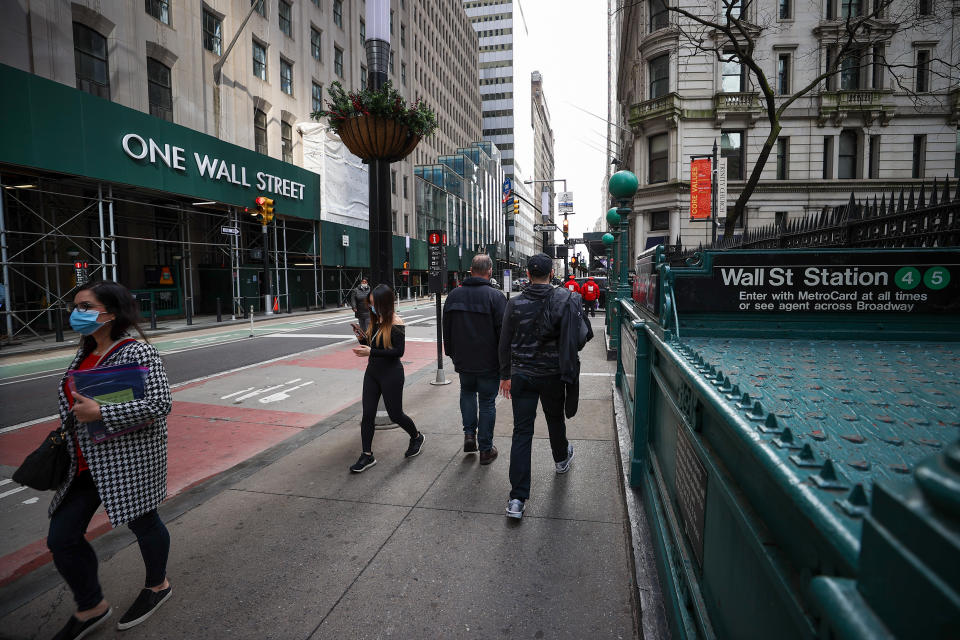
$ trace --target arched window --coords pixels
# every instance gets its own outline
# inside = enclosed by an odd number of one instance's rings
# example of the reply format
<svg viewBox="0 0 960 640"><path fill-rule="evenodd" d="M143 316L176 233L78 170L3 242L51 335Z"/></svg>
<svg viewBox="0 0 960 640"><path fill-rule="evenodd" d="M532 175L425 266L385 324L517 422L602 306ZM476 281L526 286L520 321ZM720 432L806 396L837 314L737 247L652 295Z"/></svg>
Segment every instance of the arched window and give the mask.
<svg viewBox="0 0 960 640"><path fill-rule="evenodd" d="M74 21L73 26L77 89L109 100L110 96L107 42L106 38L92 28Z"/></svg>

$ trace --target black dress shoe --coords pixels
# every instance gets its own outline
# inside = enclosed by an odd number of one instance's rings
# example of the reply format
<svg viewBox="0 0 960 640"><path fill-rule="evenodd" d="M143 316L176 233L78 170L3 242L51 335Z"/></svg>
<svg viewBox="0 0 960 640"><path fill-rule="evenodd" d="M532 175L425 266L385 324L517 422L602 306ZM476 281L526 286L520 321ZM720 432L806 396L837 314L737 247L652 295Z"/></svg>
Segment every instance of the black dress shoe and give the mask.
<svg viewBox="0 0 960 640"><path fill-rule="evenodd" d="M482 465L488 465L494 461L498 456L498 451L495 445L490 448L490 450L480 451L479 458L479 463Z"/></svg>
<svg viewBox="0 0 960 640"><path fill-rule="evenodd" d="M70 619L62 629L53 637L53 640L79 640L87 636L98 628L112 614L112 608L108 608L104 613L98 616L82 621L72 615Z"/></svg>
<svg viewBox="0 0 960 640"><path fill-rule="evenodd" d="M464 445L463 449L464 453L475 453L478 451L477 438L475 434L464 434Z"/></svg>

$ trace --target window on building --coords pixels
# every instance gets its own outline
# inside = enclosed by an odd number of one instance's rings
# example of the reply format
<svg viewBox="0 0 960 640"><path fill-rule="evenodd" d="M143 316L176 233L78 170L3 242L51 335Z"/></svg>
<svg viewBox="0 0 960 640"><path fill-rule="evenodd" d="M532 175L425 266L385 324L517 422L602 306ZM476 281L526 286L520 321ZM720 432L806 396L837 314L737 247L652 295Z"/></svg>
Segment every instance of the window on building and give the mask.
<svg viewBox="0 0 960 640"><path fill-rule="evenodd" d="M406 64L402 62L401 63L401 84L406 87L407 81L407 75Z"/></svg>
<svg viewBox="0 0 960 640"><path fill-rule="evenodd" d="M340 48L335 46L334 53L334 69L335 73L338 77L342 78L344 77L343 68L343 50Z"/></svg>
<svg viewBox="0 0 960 640"><path fill-rule="evenodd" d="M394 74L395 70L394 63L394 51L392 50L390 51L389 60L389 70L390 74Z"/></svg>
<svg viewBox="0 0 960 640"><path fill-rule="evenodd" d="M266 114L263 110L255 108L254 112L255 152L266 155L268 153L267 146L267 121Z"/></svg>
<svg viewBox="0 0 960 640"><path fill-rule="evenodd" d="M254 76L263 80L267 80L267 61L266 46L254 40L252 45L253 59L253 72Z"/></svg>
<svg viewBox="0 0 960 640"><path fill-rule="evenodd" d="M873 48L873 62L872 85L873 89L884 89L884 71L885 67L884 58L884 51L883 46L877 46Z"/></svg>
<svg viewBox="0 0 960 640"><path fill-rule="evenodd" d="M926 92L930 91L930 50L917 50L916 85L916 92Z"/></svg>
<svg viewBox="0 0 960 640"><path fill-rule="evenodd" d="M876 179L879 178L880 150L880 144L881 136L877 135L872 135L869 139L868 178Z"/></svg>
<svg viewBox="0 0 960 640"><path fill-rule="evenodd" d="M855 90L860 88L861 74L861 56L859 51L853 51L842 59L840 65L840 90Z"/></svg>
<svg viewBox="0 0 960 640"><path fill-rule="evenodd" d="M790 85L791 61L791 54L787 53L780 53L777 57L777 69L776 90L779 95L789 95L791 90Z"/></svg>
<svg viewBox="0 0 960 640"><path fill-rule="evenodd" d="M921 178L925 177L926 136L927 135L913 135L913 151L912 178Z"/></svg>
<svg viewBox="0 0 960 640"><path fill-rule="evenodd" d="M654 231L669 230L669 213L668 209L663 211L654 211L649 214L650 226L650 231Z"/></svg>
<svg viewBox="0 0 960 640"><path fill-rule="evenodd" d="M650 0L649 6L650 16L650 23L649 28L650 32L665 28L669 26L669 21L668 0Z"/></svg>
<svg viewBox="0 0 960 640"><path fill-rule="evenodd" d="M775 226L779 229L784 229L787 225L789 214L785 211L779 211L775 213Z"/></svg>
<svg viewBox="0 0 960 640"><path fill-rule="evenodd" d="M394 13L396 13L392 10L390 11L389 22L389 30L391 35L395 34L394 33Z"/></svg>
<svg viewBox="0 0 960 640"><path fill-rule="evenodd" d="M292 28L291 19L292 11L291 4L283 0L279 0L278 11L278 19L281 32L288 36L292 36Z"/></svg>
<svg viewBox="0 0 960 640"><path fill-rule="evenodd" d="M918 11L918 15L923 16L927 16L932 15L933 11L932 10L933 0L919 0L917 5Z"/></svg>
<svg viewBox="0 0 960 640"><path fill-rule="evenodd" d="M392 219L392 230L394 231L398 231L397 224L397 213L396 209L391 211Z"/></svg>
<svg viewBox="0 0 960 640"><path fill-rule="evenodd" d="M822 175L823 179L833 179L833 136L824 136L822 165L823 169Z"/></svg>
<svg viewBox="0 0 960 640"><path fill-rule="evenodd" d="M311 56L316 60L321 60L322 44L322 33L317 29L311 26Z"/></svg>
<svg viewBox="0 0 960 640"><path fill-rule="evenodd" d="M728 179L736 180L740 180L744 179L745 156L744 137L744 132L741 130L721 130L721 156L727 159L727 173Z"/></svg>
<svg viewBox="0 0 960 640"><path fill-rule="evenodd" d="M221 55L222 39L222 22L220 18L205 8L202 12L202 32L203 47L217 55Z"/></svg>
<svg viewBox="0 0 960 640"><path fill-rule="evenodd" d="M409 235L410 231L409 216L408 214L404 214L403 219L404 217L404 233L408 235Z"/></svg>
<svg viewBox="0 0 960 640"><path fill-rule="evenodd" d="M148 96L151 115L171 122L173 121L171 69L156 59L147 57L148 85Z"/></svg>
<svg viewBox="0 0 960 640"><path fill-rule="evenodd" d="M404 47L406 46L406 32L405 25L401 24L400 29L400 38L401 46Z"/></svg>
<svg viewBox="0 0 960 640"><path fill-rule="evenodd" d="M862 12L863 4L862 0L840 0L840 17L843 19L862 16Z"/></svg>
<svg viewBox="0 0 960 640"><path fill-rule="evenodd" d="M281 122L282 159L284 162L293 163L293 142L292 125L287 122Z"/></svg>
<svg viewBox="0 0 960 640"><path fill-rule="evenodd" d="M263 17L266 17L266 0L251 0L251 5L256 5L255 11Z"/></svg>
<svg viewBox="0 0 960 640"><path fill-rule="evenodd" d="M792 5L791 0L778 0L778 15L779 19L783 20L792 19Z"/></svg>
<svg viewBox="0 0 960 640"><path fill-rule="evenodd" d="M293 67L292 63L282 58L280 60L280 83L282 92L288 95L293 95Z"/></svg>
<svg viewBox="0 0 960 640"><path fill-rule="evenodd" d="M361 65L360 70L360 76L361 90L366 90L368 85L368 71L366 66Z"/></svg>
<svg viewBox="0 0 960 640"><path fill-rule="evenodd" d="M787 180L789 177L789 137L781 137L777 139L776 154L776 178L779 180Z"/></svg>
<svg viewBox="0 0 960 640"><path fill-rule="evenodd" d="M110 100L110 94L108 58L106 38L94 30L82 24L74 22L73 27L77 89Z"/></svg>
<svg viewBox="0 0 960 640"><path fill-rule="evenodd" d="M148 14L163 23L168 25L170 24L169 5L169 0L145 0L145 9Z"/></svg>
<svg viewBox="0 0 960 640"><path fill-rule="evenodd" d="M726 52L721 59L721 91L725 93L736 93L745 91L745 80L743 67L737 56L731 52Z"/></svg>
<svg viewBox="0 0 960 640"><path fill-rule="evenodd" d="M323 108L323 94L322 85L316 82L312 82L311 91L311 100L312 112L320 112Z"/></svg>
<svg viewBox="0 0 960 640"><path fill-rule="evenodd" d="M666 182L668 178L669 147L668 138L668 134L660 134L648 137L648 155L649 159L648 182L650 184L662 182Z"/></svg>
<svg viewBox="0 0 960 640"><path fill-rule="evenodd" d="M408 192L408 176L403 176L402 182L403 186L403 196L406 200L409 197Z"/></svg>
<svg viewBox="0 0 960 640"><path fill-rule="evenodd" d="M669 54L665 53L649 61L649 99L654 99L666 95L669 91Z"/></svg>
<svg viewBox="0 0 960 640"><path fill-rule="evenodd" d="M337 26L342 28L343 24L343 5L342 0L333 0L333 18L334 22Z"/></svg>
<svg viewBox="0 0 960 640"><path fill-rule="evenodd" d="M364 43L366 39L366 27L364 19L360 19L360 39L361 43Z"/></svg>
<svg viewBox="0 0 960 640"><path fill-rule="evenodd" d="M395 170L391 170L391 193L395 195L397 192L397 183L396 181L397 173Z"/></svg>
<svg viewBox="0 0 960 640"><path fill-rule="evenodd" d="M856 179L859 157L859 139L856 131L852 130L843 130L839 136L838 157L838 179Z"/></svg>

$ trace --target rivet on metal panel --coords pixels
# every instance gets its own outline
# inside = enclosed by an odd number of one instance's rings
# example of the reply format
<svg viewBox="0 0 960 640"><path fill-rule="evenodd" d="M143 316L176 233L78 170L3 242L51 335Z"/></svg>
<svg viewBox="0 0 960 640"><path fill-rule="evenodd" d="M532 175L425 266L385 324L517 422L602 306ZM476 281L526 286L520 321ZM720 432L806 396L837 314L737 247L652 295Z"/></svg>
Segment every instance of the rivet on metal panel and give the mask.
<svg viewBox="0 0 960 640"><path fill-rule="evenodd" d="M778 437L772 441L778 448L791 450L800 449L800 445L796 442L792 432L789 428L784 428Z"/></svg>
<svg viewBox="0 0 960 640"><path fill-rule="evenodd" d="M765 419L766 415L760 402L756 401L753 406L748 416L749 420L761 421Z"/></svg>
<svg viewBox="0 0 960 640"><path fill-rule="evenodd" d="M727 377L725 377L719 389L720 392L726 394L730 392L732 388L731 380Z"/></svg>
<svg viewBox="0 0 960 640"><path fill-rule="evenodd" d="M828 489L835 490L847 488L847 484L841 476L831 459L826 459L819 472L813 476L811 478L817 486L823 489Z"/></svg>
<svg viewBox="0 0 960 640"><path fill-rule="evenodd" d="M710 381L713 385L718 386L722 384L724 377L722 372L718 368L715 374L710 377Z"/></svg>
<svg viewBox="0 0 960 640"><path fill-rule="evenodd" d="M869 501L866 492L863 487L863 485L858 483L852 489L846 498L840 500L836 500L836 504L849 516L858 518L863 517L868 513L869 507Z"/></svg>
<svg viewBox="0 0 960 640"><path fill-rule="evenodd" d="M772 413L766 415L765 423L757 427L762 433L769 434L776 434L781 432L783 428L778 423L776 416Z"/></svg>
<svg viewBox="0 0 960 640"><path fill-rule="evenodd" d="M733 400L738 398L742 395L738 384L734 384L730 390L726 395L729 400Z"/></svg>
<svg viewBox="0 0 960 640"><path fill-rule="evenodd" d="M808 444L804 444L799 452L788 457L796 466L807 468L820 467L822 463L818 460L813 451L812 447Z"/></svg>
<svg viewBox="0 0 960 640"><path fill-rule="evenodd" d="M750 395L748 393L744 392L741 399L736 405L738 409L744 410L748 409L752 406L751 401Z"/></svg>

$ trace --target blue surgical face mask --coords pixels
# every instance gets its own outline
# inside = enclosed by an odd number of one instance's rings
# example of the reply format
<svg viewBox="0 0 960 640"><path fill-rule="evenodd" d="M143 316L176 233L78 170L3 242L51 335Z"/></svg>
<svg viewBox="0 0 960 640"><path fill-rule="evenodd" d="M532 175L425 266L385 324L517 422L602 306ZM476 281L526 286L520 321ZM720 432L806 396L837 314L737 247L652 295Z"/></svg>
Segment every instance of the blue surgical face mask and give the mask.
<svg viewBox="0 0 960 640"><path fill-rule="evenodd" d="M378 315L376 309L372 304L370 307L370 312L374 315Z"/></svg>
<svg viewBox="0 0 960 640"><path fill-rule="evenodd" d="M72 312L69 318L69 322L72 329L85 336L94 334L98 329L106 324L106 322L99 322L98 319L100 312L96 310L81 311L79 308L75 308Z"/></svg>

